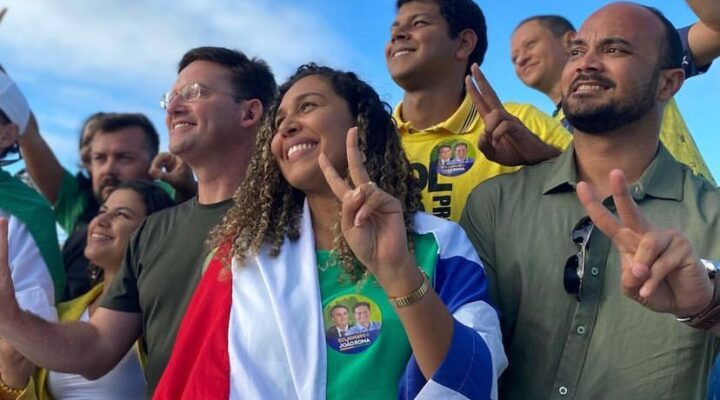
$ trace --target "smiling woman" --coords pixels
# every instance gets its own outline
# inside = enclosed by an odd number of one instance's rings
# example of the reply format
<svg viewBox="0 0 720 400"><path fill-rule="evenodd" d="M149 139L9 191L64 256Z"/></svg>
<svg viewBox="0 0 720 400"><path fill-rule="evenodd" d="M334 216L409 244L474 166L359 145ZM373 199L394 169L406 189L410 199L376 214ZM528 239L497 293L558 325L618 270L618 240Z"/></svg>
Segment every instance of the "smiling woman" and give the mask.
<svg viewBox="0 0 720 400"><path fill-rule="evenodd" d="M312 64L303 66L280 88L279 96L266 115L245 180L234 196L235 204L213 234L213 242L218 248L188 307L169 363L155 393L155 399L177 399L189 394L201 398L357 398L362 399L413 398L421 394L434 399L460 394L468 398L493 398L496 392L496 381L505 364L496 313L487 302L484 271L464 232L455 224L420 212L419 189L387 107L371 87L352 74ZM477 350L471 355L465 350L471 347Z"/></svg>
<svg viewBox="0 0 720 400"><path fill-rule="evenodd" d="M109 195L101 207L98 215L90 222L85 254L92 264L102 271L105 279L84 295L57 306L60 321L88 320L97 308L120 266L130 235L141 223L147 215L173 205L173 201L163 189L144 181L128 181L119 184ZM34 385L27 388L24 399L35 396L39 399L101 398L106 399L142 399L145 395L145 379L143 374L138 344L109 373L97 380L89 381L79 375L54 372L41 369L35 374Z"/></svg>

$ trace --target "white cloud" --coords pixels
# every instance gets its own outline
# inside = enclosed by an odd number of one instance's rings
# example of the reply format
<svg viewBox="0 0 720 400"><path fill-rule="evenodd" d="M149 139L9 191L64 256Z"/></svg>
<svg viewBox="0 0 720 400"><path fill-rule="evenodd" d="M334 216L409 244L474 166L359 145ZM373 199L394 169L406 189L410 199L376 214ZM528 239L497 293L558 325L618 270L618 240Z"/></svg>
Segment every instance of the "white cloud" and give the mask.
<svg viewBox="0 0 720 400"><path fill-rule="evenodd" d="M177 63L184 52L193 47L208 44L236 48L248 54L266 59L279 76L285 76L301 63L315 58L341 65L354 58L350 51L309 12L289 6L279 6L257 1L161 1L139 2L112 0L89 1L83 0L54 1L50 0L10 0L7 4L9 11L1 25L2 41L0 47L6 54L6 62L11 62L19 68L40 71L50 71L61 76L86 80L101 81L111 78L117 80L129 80L171 84Z"/></svg>

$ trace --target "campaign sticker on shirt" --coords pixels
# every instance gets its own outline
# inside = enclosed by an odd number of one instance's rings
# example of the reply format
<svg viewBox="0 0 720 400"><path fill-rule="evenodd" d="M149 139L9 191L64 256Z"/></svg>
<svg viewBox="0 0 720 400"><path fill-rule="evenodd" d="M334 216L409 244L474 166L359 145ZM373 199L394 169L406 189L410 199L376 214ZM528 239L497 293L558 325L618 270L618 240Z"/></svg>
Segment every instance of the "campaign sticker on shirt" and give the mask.
<svg viewBox="0 0 720 400"><path fill-rule="evenodd" d="M324 322L326 330L326 341L331 348L342 353L351 354L362 352L375 342L382 330L382 314L376 303L367 297L357 294L342 295L331 302L324 308Z"/></svg>
<svg viewBox="0 0 720 400"><path fill-rule="evenodd" d="M444 141L435 146L432 150L430 157L430 166L431 172L434 168L437 174L450 177L464 174L471 168L475 161L475 147L468 142L458 139Z"/></svg>

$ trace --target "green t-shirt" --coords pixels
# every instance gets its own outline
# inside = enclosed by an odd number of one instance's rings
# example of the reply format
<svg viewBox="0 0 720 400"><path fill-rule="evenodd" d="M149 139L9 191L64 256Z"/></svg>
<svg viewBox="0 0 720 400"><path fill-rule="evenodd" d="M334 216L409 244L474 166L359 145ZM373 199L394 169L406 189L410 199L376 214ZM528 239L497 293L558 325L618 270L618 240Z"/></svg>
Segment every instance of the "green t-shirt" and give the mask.
<svg viewBox="0 0 720 400"><path fill-rule="evenodd" d="M148 356L146 368L146 375L148 382L148 393L153 393L170 357L180 323L201 276L203 266L210 250L205 246L209 230L219 223L222 217L232 204L232 199L210 205L200 205L195 197L179 205L150 215L132 237L121 268L102 303L102 307L125 312L142 313L144 340Z"/></svg>
<svg viewBox="0 0 720 400"><path fill-rule="evenodd" d="M405 330L382 288L373 276L354 285L346 281L339 283L340 269L330 262L330 253L326 251L317 251L320 287L326 333L327 349L327 399L397 399L398 384L401 376L411 355L411 349ZM414 235L416 262L432 278L437 259L437 245L432 234ZM340 334L330 314L334 306L345 306L348 316L348 329ZM353 309L357 304L360 314L366 307L358 303L369 303L369 324L367 328L360 328Z"/></svg>
<svg viewBox="0 0 720 400"><path fill-rule="evenodd" d="M63 265L51 208L48 202L37 192L16 178L11 176L6 171L0 170L0 209L15 216L26 225L35 242L48 269L54 284L55 300L59 299L65 285L65 270Z"/></svg>

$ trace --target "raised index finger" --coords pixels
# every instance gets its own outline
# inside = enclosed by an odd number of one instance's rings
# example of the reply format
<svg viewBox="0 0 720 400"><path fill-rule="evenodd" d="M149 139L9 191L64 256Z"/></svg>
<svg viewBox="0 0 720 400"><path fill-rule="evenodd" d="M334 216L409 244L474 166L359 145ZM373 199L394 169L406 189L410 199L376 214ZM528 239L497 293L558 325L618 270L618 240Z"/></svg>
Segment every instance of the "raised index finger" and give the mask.
<svg viewBox="0 0 720 400"><path fill-rule="evenodd" d="M585 182L578 182L576 189L576 193L581 203L589 216L597 228L601 230L605 235L613 239L621 227L620 223L616 217L604 206L596 196L591 187Z"/></svg>
<svg viewBox="0 0 720 400"><path fill-rule="evenodd" d="M496 93L476 63L474 63L471 68L471 72L474 79L485 101L485 104L489 107L490 111L503 108L502 104Z"/></svg>
<svg viewBox="0 0 720 400"><path fill-rule="evenodd" d="M649 229L650 224L640 211L637 205L628 190L625 176L622 170L617 169L610 171L610 185L614 201L620 221L632 230L638 233L644 233Z"/></svg>
<svg viewBox="0 0 720 400"><path fill-rule="evenodd" d="M357 187L370 181L366 168L364 164L363 157L358 145L358 127L352 127L348 132L346 145L349 173L353 183Z"/></svg>

